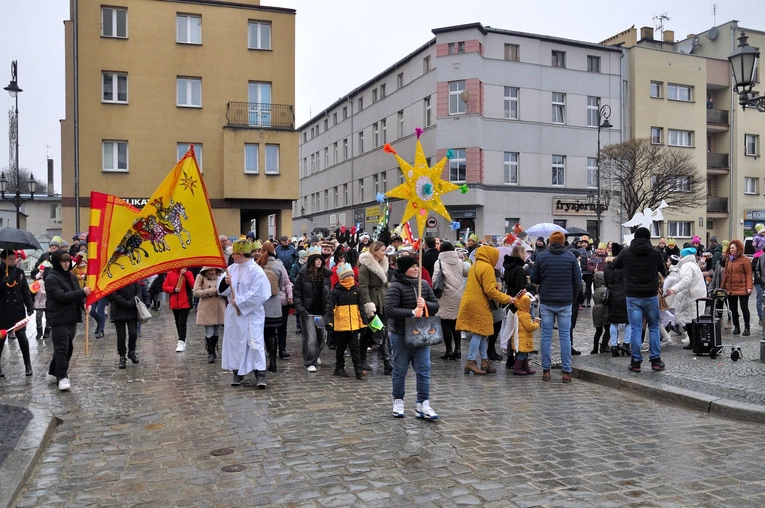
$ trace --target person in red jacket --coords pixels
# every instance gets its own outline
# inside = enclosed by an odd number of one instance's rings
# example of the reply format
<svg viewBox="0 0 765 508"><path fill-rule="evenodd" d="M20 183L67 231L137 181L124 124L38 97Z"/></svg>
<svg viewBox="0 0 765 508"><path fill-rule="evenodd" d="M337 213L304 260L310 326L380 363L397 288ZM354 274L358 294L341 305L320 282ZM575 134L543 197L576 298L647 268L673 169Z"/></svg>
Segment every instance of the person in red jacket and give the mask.
<svg viewBox="0 0 765 508"><path fill-rule="evenodd" d="M192 273L185 268L181 268L170 271L167 275L163 284L163 291L170 294L169 300L179 337L175 352L184 352L186 348L186 334L188 317L193 300L193 296L192 292L195 281Z"/></svg>

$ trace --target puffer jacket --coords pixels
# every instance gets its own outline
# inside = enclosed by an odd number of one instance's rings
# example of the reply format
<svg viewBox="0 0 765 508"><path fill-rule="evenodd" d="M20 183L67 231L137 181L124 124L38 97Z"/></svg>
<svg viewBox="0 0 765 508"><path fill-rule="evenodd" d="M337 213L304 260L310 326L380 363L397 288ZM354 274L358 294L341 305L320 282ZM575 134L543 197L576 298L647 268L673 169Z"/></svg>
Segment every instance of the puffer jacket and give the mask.
<svg viewBox="0 0 765 508"><path fill-rule="evenodd" d="M531 302L529 295L525 295L515 302L516 312L516 317L518 321L518 340L517 347L514 348L516 352L529 353L535 349L534 345L533 332L540 328L540 324L532 320L530 312Z"/></svg>
<svg viewBox="0 0 765 508"><path fill-rule="evenodd" d="M563 244L553 244L549 246L548 250L539 254L531 271L531 282L539 286L540 303L554 306L571 305L579 295L582 287L582 277L578 260Z"/></svg>
<svg viewBox="0 0 765 508"><path fill-rule="evenodd" d="M489 300L493 299L502 304L509 304L511 297L499 290L494 268L499 258L499 249L489 246L482 246L475 251L476 260L470 270L457 317L456 329L487 337L494 334L494 318L489 307Z"/></svg>
<svg viewBox="0 0 765 508"><path fill-rule="evenodd" d="M67 251L57 250L51 257L53 268L45 270L45 279L47 297L46 308L46 316L48 324L52 326L77 324L82 321L82 314L84 307L86 295L84 290L80 288L76 277L69 271L64 271L60 263L60 257Z"/></svg>
<svg viewBox="0 0 765 508"><path fill-rule="evenodd" d="M331 325L333 330L338 332L353 331L359 330L368 324L368 320L365 314L365 300L360 289L355 284L347 289L341 280L330 293L327 303L324 319L325 324Z"/></svg>
<svg viewBox="0 0 765 508"><path fill-rule="evenodd" d="M140 283L137 282L127 285L108 295L110 306L110 318L115 321L127 321L137 319L137 310L135 300L136 295L140 298Z"/></svg>
<svg viewBox="0 0 765 508"><path fill-rule="evenodd" d="M14 287L8 287L5 282L0 281L0 329L6 329L10 328L18 322L34 312L32 295L26 278L23 270L12 265L8 268L9 272L9 279L8 284ZM6 273L6 267L5 263L0 262L0 277L4 278Z"/></svg>
<svg viewBox="0 0 765 508"><path fill-rule="evenodd" d="M384 313L388 320L389 333L404 335L405 331L405 319L413 317L412 312L417 306L418 279L410 277L395 271L393 279L385 297ZM439 309L439 304L431 287L423 282L422 287L422 296L425 301L430 316L436 315Z"/></svg>
<svg viewBox="0 0 765 508"><path fill-rule="evenodd" d="M658 279L658 274L666 275L666 268L661 254L654 248L649 239L645 238L634 238L628 248L622 250L613 262L616 269L625 268L624 275L624 290L626 296L636 298L657 297Z"/></svg>
<svg viewBox="0 0 765 508"><path fill-rule="evenodd" d="M193 274L188 270L183 274L184 280L179 293L175 293L175 289L178 284L180 277L180 269L176 269L167 273L166 277L163 284L163 291L170 294L169 301L171 309L190 309L192 305L193 287L195 283Z"/></svg>
<svg viewBox="0 0 765 508"><path fill-rule="evenodd" d="M382 313L384 308L384 302L385 294L389 285L387 275L389 265L387 256L383 257L382 261L378 263L371 252L363 252L359 257L358 284L365 302L365 313L367 317L371 317L376 312Z"/></svg>
<svg viewBox="0 0 765 508"><path fill-rule="evenodd" d="M594 304L592 310L592 314L593 326L598 327L602 327L608 325L608 306L601 303L602 298L606 290L605 274L601 271L596 271L593 276L593 288L594 286L593 300Z"/></svg>
<svg viewBox="0 0 765 508"><path fill-rule="evenodd" d="M732 260L727 258L721 283L721 287L726 290L729 296L743 296L751 293L753 286L753 279L751 261L744 254L740 254Z"/></svg>
<svg viewBox="0 0 765 508"><path fill-rule="evenodd" d="M223 324L224 320L226 305L226 299L219 295L217 287L218 274L222 272L221 268L204 266L196 278L193 290L194 297L199 298L196 316L196 324L202 326L209 326ZM209 277L208 270L216 270L215 275Z"/></svg>
<svg viewBox="0 0 765 508"><path fill-rule="evenodd" d="M443 273L444 279L444 290L439 302L439 310L437 315L443 319L449 319L456 320L458 315L460 304L464 291L464 278L469 274L469 269L460 259L457 251L445 251L439 253L438 260L435 262L433 279L437 278L439 273Z"/></svg>
<svg viewBox="0 0 765 508"><path fill-rule="evenodd" d="M606 286L609 291L608 316L607 321L610 324L625 324L629 322L628 318L626 302L626 297L624 289L624 269L620 268L618 269L614 268L614 264L613 261L606 263L605 276Z"/></svg>
<svg viewBox="0 0 765 508"><path fill-rule="evenodd" d="M316 255L312 255L302 268L299 273L293 288L294 303L296 312L300 314L305 313L322 315L325 310L325 303L330 291L330 280L331 272L328 268L323 268L324 274L323 280L319 283L312 280L308 274L308 268L314 263ZM321 284L321 294L317 295L315 284ZM315 302L316 298L319 301Z"/></svg>
<svg viewBox="0 0 765 508"><path fill-rule="evenodd" d="M691 322L696 316L696 299L705 298L707 291L703 275L696 261L695 256L691 254L681 259L678 263L677 277L672 285L667 289L672 289L675 294L674 297L675 319L676 323L682 326Z"/></svg>
<svg viewBox="0 0 765 508"><path fill-rule="evenodd" d="M526 286L526 282L525 261L515 256L505 255L503 264L504 272L504 282L506 287L506 291L510 296L514 296Z"/></svg>

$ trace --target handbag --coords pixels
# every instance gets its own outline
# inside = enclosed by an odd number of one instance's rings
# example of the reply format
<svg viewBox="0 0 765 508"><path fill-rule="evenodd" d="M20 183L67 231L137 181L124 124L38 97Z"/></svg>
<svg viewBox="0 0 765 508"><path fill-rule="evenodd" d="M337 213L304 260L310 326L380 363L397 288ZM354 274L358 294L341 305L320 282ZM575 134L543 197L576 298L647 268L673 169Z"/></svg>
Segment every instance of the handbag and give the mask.
<svg viewBox="0 0 765 508"><path fill-rule="evenodd" d="M152 317L151 313L147 307L141 299L137 295L135 298L137 313L137 319L139 323L144 324L148 322Z"/></svg>
<svg viewBox="0 0 765 508"><path fill-rule="evenodd" d="M440 270L438 275L433 282L433 290L436 297L440 299L443 295L445 287L445 278L440 260L438 261Z"/></svg>
<svg viewBox="0 0 765 508"><path fill-rule="evenodd" d="M425 317L415 318L406 318L404 340L406 345L411 348L418 348L426 346L431 346L439 344L443 341L443 334L441 318L437 316L428 316L427 304L424 309Z"/></svg>

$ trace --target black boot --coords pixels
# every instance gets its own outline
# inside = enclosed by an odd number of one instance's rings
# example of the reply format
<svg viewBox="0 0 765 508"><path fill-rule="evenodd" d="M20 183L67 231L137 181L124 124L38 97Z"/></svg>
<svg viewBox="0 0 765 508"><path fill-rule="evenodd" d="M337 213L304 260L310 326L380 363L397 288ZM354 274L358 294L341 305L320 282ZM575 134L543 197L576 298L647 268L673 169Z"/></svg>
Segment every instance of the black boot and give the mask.
<svg viewBox="0 0 765 508"><path fill-rule="evenodd" d="M276 352L274 351L275 352L269 354L269 360L268 371L274 373L278 372L277 371L277 361Z"/></svg>
<svg viewBox="0 0 765 508"><path fill-rule="evenodd" d="M489 338L487 351L488 359L494 361L500 361L504 359L502 355L498 354L495 347L496 345L497 337L496 335Z"/></svg>
<svg viewBox="0 0 765 508"><path fill-rule="evenodd" d="M124 356L120 356L119 361L119 369L126 369L126 357Z"/></svg>
<svg viewBox="0 0 765 508"><path fill-rule="evenodd" d="M445 336L444 338L445 352L440 358L446 360L447 360L451 359L453 351L452 348L452 340L451 336Z"/></svg>
<svg viewBox="0 0 765 508"><path fill-rule="evenodd" d="M362 365L354 365L355 376L357 380L361 380L362 378L366 376L366 369L364 369Z"/></svg>
<svg viewBox="0 0 765 508"><path fill-rule="evenodd" d="M261 389L265 389L267 385L266 380L266 371L255 371L256 383L257 388L263 390ZM274 366L276 365L274 362Z"/></svg>
<svg viewBox="0 0 765 508"><path fill-rule="evenodd" d="M384 375L392 375L393 367L391 363L388 359L384 359Z"/></svg>
<svg viewBox="0 0 765 508"><path fill-rule="evenodd" d="M611 346L610 349L613 357L620 357L622 352L622 350L618 345L616 346Z"/></svg>
<svg viewBox="0 0 765 508"><path fill-rule="evenodd" d="M595 336L594 338L594 342L593 349L590 353L591 355L600 353L599 352L599 347L600 341L599 337Z"/></svg>
<svg viewBox="0 0 765 508"><path fill-rule="evenodd" d="M213 337L205 337L206 349L206 350L208 354L208 363L214 363L215 359L214 346L213 348L212 341Z"/></svg>
<svg viewBox="0 0 765 508"><path fill-rule="evenodd" d="M451 360L460 360L461 358L461 337L459 334L454 337L454 351L451 356Z"/></svg>
<svg viewBox="0 0 765 508"><path fill-rule="evenodd" d="M269 358L269 363L268 370L272 372L277 372L277 368L276 359L278 349L277 342L277 338L276 331L272 329L270 333L265 338L265 344L266 348Z"/></svg>
<svg viewBox="0 0 765 508"><path fill-rule="evenodd" d="M219 337L214 335L211 339L211 344L212 354L213 360L217 359L217 347L219 339Z"/></svg>
<svg viewBox="0 0 765 508"><path fill-rule="evenodd" d="M610 333L606 332L603 337L602 340L600 348L600 353L606 353L610 352Z"/></svg>
<svg viewBox="0 0 765 508"><path fill-rule="evenodd" d="M137 364L139 363L139 359L138 358L135 350L130 350L128 353L127 357L130 359L133 364Z"/></svg>
<svg viewBox="0 0 765 508"><path fill-rule="evenodd" d="M43 337L43 328L37 328L36 331L36 336L37 340L41 340Z"/></svg>

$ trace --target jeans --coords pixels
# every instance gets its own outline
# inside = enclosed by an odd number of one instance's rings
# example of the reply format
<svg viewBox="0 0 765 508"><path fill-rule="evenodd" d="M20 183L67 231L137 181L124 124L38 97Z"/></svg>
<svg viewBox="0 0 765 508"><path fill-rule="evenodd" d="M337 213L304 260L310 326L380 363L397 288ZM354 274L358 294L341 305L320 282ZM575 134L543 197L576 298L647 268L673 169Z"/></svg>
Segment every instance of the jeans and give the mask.
<svg viewBox="0 0 765 508"><path fill-rule="evenodd" d="M649 359L655 359L660 358L660 334L659 330L660 316L658 296L650 297L626 297L628 317L631 328L631 333L630 342L633 362L643 362L643 357L640 349L643 319L645 318L649 334Z"/></svg>
<svg viewBox="0 0 765 508"><path fill-rule="evenodd" d="M762 300L763 296L763 286L760 284L756 284L754 285L756 292L756 308L759 320L763 318L763 304Z"/></svg>
<svg viewBox="0 0 765 508"><path fill-rule="evenodd" d="M314 320L314 316L306 312L301 314L302 353L304 365L306 368L310 366L316 366L316 363L325 345L325 330L317 327Z"/></svg>
<svg viewBox="0 0 765 508"><path fill-rule="evenodd" d="M470 339L468 355L468 360L475 361L478 355L482 360L484 359L488 360L488 337L475 334L470 332L466 332Z"/></svg>
<svg viewBox="0 0 765 508"><path fill-rule="evenodd" d="M623 336L623 344L630 344L631 336L631 324L610 324L610 346L618 346L618 332L620 329L624 329ZM641 326L642 329L642 323Z"/></svg>
<svg viewBox="0 0 765 508"><path fill-rule="evenodd" d="M554 306L550 305L540 304L540 312L542 332L541 351L543 370L548 371L551 369L551 347L554 321L557 316L558 323L558 331L561 354L561 362L562 372L571 373L571 343L570 336L572 308L571 304Z"/></svg>
<svg viewBox="0 0 765 508"><path fill-rule="evenodd" d="M137 319L133 319L129 320L115 320L114 324L116 329L117 339L117 348L119 356L125 356L127 351L125 346L126 332L126 328L127 326L128 351L133 351L136 349L137 335Z"/></svg>
<svg viewBox="0 0 765 508"><path fill-rule="evenodd" d="M408 371L409 364L411 363L416 376L417 402L422 402L429 399L430 381L430 346L411 348L406 345L403 335L389 333L390 342L393 358L392 387L392 394L394 399L404 399L405 391L405 381Z"/></svg>
<svg viewBox="0 0 765 508"><path fill-rule="evenodd" d="M179 340L185 342L186 338L187 328L187 319L191 309L187 308L185 309L172 309L173 313L176 327L179 338Z"/></svg>
<svg viewBox="0 0 765 508"><path fill-rule="evenodd" d="M219 335L219 331L220 325L204 325L205 331L205 338L217 337Z"/></svg>
<svg viewBox="0 0 765 508"><path fill-rule="evenodd" d="M52 326L52 341L54 348L54 355L49 368L49 374L56 376L57 381L68 377L68 370L69 362L73 353L73 340L77 331L77 324L68 324L66 325L56 325Z"/></svg>
<svg viewBox="0 0 765 508"><path fill-rule="evenodd" d="M90 316L96 321L96 332L103 331L105 327L106 317L105 309L108 302L108 298L104 297L99 300L91 306Z"/></svg>

